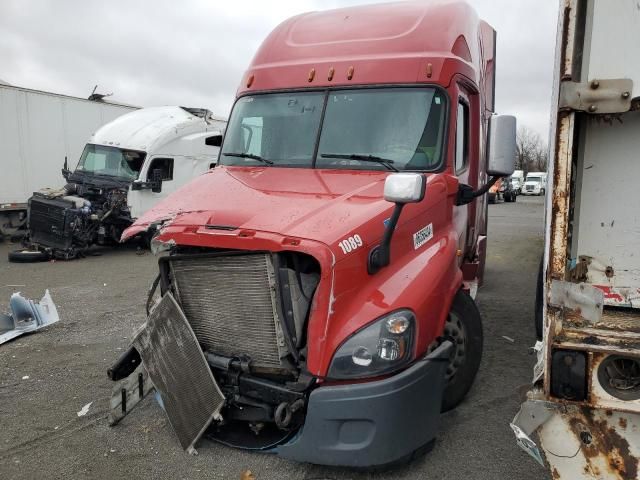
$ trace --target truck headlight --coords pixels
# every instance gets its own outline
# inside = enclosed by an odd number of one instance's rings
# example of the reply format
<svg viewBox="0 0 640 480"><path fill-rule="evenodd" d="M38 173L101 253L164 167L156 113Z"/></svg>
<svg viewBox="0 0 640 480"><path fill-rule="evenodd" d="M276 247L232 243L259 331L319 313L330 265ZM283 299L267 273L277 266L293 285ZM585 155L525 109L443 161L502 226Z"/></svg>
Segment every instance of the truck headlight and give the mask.
<svg viewBox="0 0 640 480"><path fill-rule="evenodd" d="M333 379L349 379L371 377L389 373L397 370L406 365L412 358L413 344L415 329L415 316L410 310L398 310L382 317L358 331L344 342L337 350L333 357L329 370L328 376Z"/></svg>

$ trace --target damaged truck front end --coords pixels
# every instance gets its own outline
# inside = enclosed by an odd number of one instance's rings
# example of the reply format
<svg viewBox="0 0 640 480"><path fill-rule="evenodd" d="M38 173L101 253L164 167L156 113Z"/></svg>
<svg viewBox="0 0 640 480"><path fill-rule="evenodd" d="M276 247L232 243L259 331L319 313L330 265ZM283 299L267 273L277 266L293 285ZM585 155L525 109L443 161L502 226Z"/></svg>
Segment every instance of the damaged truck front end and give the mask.
<svg viewBox="0 0 640 480"><path fill-rule="evenodd" d="M153 385L183 448L190 450L203 433L227 445L274 451L286 458L318 464L364 467L388 466L432 447L441 412L457 407L471 389L482 359L482 318L473 298L482 281L486 244L486 192L497 179L512 174L515 155L515 117L492 115L495 31L464 3L407 3L367 6L302 15L285 21L263 44L244 77L229 119L217 166L148 211L123 233L123 240L152 232L151 249L160 254L156 296L150 295L148 321L136 337L129 352L109 371L113 380L121 379L112 401L114 423ZM291 28L310 33L302 43L286 40ZM352 22L354 41L344 37L344 21ZM416 26L406 28L408 17Z"/></svg>
<svg viewBox="0 0 640 480"><path fill-rule="evenodd" d="M313 463L358 466L386 465L429 445L435 436L451 343L445 342L401 374L360 384L346 383L344 379L361 374L357 369L378 364L371 377L395 371L411 357L414 329L411 311L396 311L352 336L372 350L352 359L353 345L347 345L348 359L336 354L326 375L318 375L308 363L310 315L328 316L333 285L332 255L327 248L311 241L299 240L298 251L241 251L174 245L159 261L158 291L147 322L128 351L108 372L112 380L119 380L112 403L112 424L120 420L148 390L148 375L183 447L190 451L202 434L233 447L275 451L284 457ZM410 416L394 407L399 403L413 412ZM317 252L324 265L304 249ZM180 348L166 347L179 341ZM389 438L394 438L394 448L390 448Z"/></svg>

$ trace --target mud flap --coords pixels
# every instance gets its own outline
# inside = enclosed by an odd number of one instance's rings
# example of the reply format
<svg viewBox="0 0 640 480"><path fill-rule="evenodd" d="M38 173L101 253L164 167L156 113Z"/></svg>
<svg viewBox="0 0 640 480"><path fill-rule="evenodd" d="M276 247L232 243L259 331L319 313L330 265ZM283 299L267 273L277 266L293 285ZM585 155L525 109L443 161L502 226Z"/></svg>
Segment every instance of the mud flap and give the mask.
<svg viewBox="0 0 640 480"><path fill-rule="evenodd" d="M9 314L0 314L0 344L4 343L23 334L36 331L44 327L59 321L59 316L48 289L45 294L39 303L30 300L23 297L19 292L12 295L9 302L10 310Z"/></svg>
<svg viewBox="0 0 640 480"><path fill-rule="evenodd" d="M143 364L159 396L163 407L182 447L190 453L195 453L194 446L214 419L218 419L225 399L216 382L195 335L181 309L171 294L166 293L150 314L145 325L133 340L133 345L140 354Z"/></svg>

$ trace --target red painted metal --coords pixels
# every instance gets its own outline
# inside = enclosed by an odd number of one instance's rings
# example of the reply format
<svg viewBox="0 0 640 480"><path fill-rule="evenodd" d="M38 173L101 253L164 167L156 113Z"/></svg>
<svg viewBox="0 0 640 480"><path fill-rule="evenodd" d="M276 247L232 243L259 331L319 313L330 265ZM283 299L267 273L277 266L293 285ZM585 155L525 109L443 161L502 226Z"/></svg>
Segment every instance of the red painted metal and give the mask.
<svg viewBox="0 0 640 480"><path fill-rule="evenodd" d="M469 6L458 2L402 2L306 14L285 21L265 39L240 83L238 95L275 90L382 84L437 84L446 89L451 101L449 130L455 133L457 102L460 95L468 102L471 111L469 166L461 172L454 172L455 134L448 135L446 169L440 173L427 175L426 195L422 202L405 206L391 244L391 264L374 275L367 274L367 257L372 247L378 244L394 206L383 199L383 185L388 172L264 167L216 167L157 205L125 232L123 240L142 232L153 222L166 221L157 239L183 245L249 250L298 251L313 255L321 265L321 280L313 302L308 325L308 369L313 375L325 376L336 348L357 330L382 315L399 308L412 308L418 320L415 356L422 355L441 332L454 295L463 283L463 270L482 276L484 249L477 239L486 233L486 204L480 199L465 207L455 207L459 181L474 186L484 183L487 119L493 108L494 32ZM414 248L413 234L429 224L433 225L433 238L419 248ZM364 245L346 254L337 243L357 233ZM232 225L236 230L215 230L205 225Z"/></svg>

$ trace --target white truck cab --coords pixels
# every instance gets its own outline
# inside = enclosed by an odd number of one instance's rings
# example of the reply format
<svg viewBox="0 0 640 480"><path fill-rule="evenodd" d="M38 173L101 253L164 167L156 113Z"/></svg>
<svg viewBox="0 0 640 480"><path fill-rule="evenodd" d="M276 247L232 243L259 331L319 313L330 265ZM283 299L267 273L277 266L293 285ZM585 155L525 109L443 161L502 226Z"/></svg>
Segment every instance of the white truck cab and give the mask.
<svg viewBox="0 0 640 480"><path fill-rule="evenodd" d="M512 188L518 195L522 193L524 182L524 174L523 170L515 170L510 178Z"/></svg>
<svg viewBox="0 0 640 480"><path fill-rule="evenodd" d="M27 248L10 254L12 261L28 261L21 259L72 258L80 255L92 244L117 243L123 230L147 210L196 176L205 172L216 164L226 121L214 117L209 110L170 106L139 109L122 116L98 129L90 138L74 171L67 170L66 162L62 173L68 183L61 189L46 189L36 193L29 199Z"/></svg>
<svg viewBox="0 0 640 480"><path fill-rule="evenodd" d="M525 195L544 195L546 190L547 178L547 172L529 172L526 177L521 193Z"/></svg>
<svg viewBox="0 0 640 480"><path fill-rule="evenodd" d="M137 218L156 203L196 176L205 172L216 164L219 150L226 121L215 118L208 110L169 106L142 109L125 115L102 127L90 139L87 146L96 145L140 152L145 155L135 179L131 184L127 199L132 219Z"/></svg>

